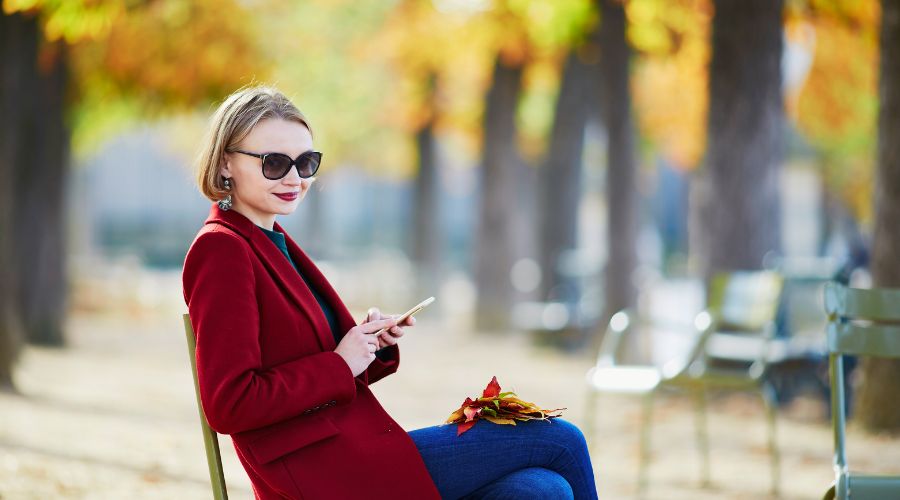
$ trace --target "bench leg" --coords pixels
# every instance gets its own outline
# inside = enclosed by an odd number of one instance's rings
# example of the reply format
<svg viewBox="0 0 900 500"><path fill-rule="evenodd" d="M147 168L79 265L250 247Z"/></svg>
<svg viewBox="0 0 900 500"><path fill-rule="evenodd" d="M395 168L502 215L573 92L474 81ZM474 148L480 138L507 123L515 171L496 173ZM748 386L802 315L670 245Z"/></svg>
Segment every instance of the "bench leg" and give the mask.
<svg viewBox="0 0 900 500"><path fill-rule="evenodd" d="M706 399L705 388L701 386L692 390L692 395L694 399L695 415L695 427L698 450L700 452L701 478L701 484L703 488L711 486L710 475L710 461L707 419L706 416Z"/></svg>
<svg viewBox="0 0 900 500"><path fill-rule="evenodd" d="M771 456L772 481L771 488L771 494L778 497L780 488L780 453L777 442L777 403L775 391L770 384L764 383L761 388L762 397L766 412L767 419L768 439L768 444Z"/></svg>
<svg viewBox="0 0 900 500"><path fill-rule="evenodd" d="M642 400L643 412L641 426L640 447L640 451L638 471L638 492L639 496L645 492L647 485L647 469L650 458L650 444L652 419L653 401L655 395L655 391L651 391L643 396Z"/></svg>

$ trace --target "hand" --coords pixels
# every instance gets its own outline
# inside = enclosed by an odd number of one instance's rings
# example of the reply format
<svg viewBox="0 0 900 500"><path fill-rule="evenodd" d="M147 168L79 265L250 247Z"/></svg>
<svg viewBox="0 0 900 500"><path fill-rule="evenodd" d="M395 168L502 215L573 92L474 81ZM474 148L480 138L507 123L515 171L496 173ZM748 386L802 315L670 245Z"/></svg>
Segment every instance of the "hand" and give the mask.
<svg viewBox="0 0 900 500"><path fill-rule="evenodd" d="M400 337L404 336L403 326L414 326L416 319L410 316L402 323L389 329L377 336L379 349L397 344ZM394 319L399 317L399 315L383 315L377 308L373 307L368 310L366 322L370 321L384 319Z"/></svg>
<svg viewBox="0 0 900 500"><path fill-rule="evenodd" d="M374 352L378 349L378 339L373 333L383 328L393 328L397 322L392 318L366 322L351 329L344 336L334 351L341 356L350 368L355 378L363 372L375 358Z"/></svg>

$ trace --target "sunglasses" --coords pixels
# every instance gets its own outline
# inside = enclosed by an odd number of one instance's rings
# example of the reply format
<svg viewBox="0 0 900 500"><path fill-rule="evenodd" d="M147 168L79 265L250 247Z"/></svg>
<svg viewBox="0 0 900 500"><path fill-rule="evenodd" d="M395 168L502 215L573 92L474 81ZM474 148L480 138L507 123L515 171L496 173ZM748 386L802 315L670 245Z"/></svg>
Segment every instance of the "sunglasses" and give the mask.
<svg viewBox="0 0 900 500"><path fill-rule="evenodd" d="M315 151L306 151L294 159L282 153L265 153L261 154L238 150L232 151L261 159L263 177L272 180L277 180L286 176L292 167L296 166L298 173L301 178L308 178L313 176L317 171L321 163L322 153Z"/></svg>

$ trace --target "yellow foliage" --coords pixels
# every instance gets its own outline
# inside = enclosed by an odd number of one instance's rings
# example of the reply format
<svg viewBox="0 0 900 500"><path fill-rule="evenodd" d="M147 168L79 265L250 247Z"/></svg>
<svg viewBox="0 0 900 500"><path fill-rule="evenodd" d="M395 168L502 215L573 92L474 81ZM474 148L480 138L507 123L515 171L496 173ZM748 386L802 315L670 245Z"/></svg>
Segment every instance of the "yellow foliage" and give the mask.
<svg viewBox="0 0 900 500"><path fill-rule="evenodd" d="M645 56L635 61L632 82L635 112L642 134L679 168L692 169L700 163L705 147L706 130L708 65L710 54L709 40L712 17L710 1L691 1L633 0L627 4L626 13L630 22L628 39Z"/></svg>

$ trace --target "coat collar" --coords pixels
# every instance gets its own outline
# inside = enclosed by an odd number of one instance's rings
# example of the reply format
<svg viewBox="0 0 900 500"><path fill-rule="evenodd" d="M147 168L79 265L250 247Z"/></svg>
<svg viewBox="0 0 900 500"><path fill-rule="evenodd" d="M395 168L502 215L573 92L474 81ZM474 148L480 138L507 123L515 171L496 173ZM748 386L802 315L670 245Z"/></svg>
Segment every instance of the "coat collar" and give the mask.
<svg viewBox="0 0 900 500"><path fill-rule="evenodd" d="M246 239L257 255L270 272L288 293L300 309L307 315L314 326L320 344L324 350L334 350L336 344L325 315L309 288L277 247L259 227L245 216L233 210L223 210L213 203L205 224L220 224L228 227ZM334 289L308 256L283 229L276 221L273 229L284 233L289 255L301 272L312 284L334 311L336 315L341 334L345 333L356 325L350 313Z"/></svg>

